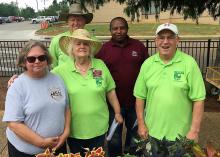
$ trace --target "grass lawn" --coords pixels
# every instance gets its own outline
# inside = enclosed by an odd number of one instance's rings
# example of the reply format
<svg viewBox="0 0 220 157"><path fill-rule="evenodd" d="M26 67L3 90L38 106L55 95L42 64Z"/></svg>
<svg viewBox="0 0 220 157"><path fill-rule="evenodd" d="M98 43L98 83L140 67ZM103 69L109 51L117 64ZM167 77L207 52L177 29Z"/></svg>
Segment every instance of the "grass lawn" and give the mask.
<svg viewBox="0 0 220 157"><path fill-rule="evenodd" d="M177 25L179 29L180 35L220 35L220 26L218 25L198 24L200 25L185 23L179 23L175 24ZM156 29L159 24L155 24L151 23L152 24L146 23L137 23L133 24L129 24L129 35L134 36L134 35L139 36L154 36L154 34ZM110 35L109 29L109 25L108 23L102 24L92 23L94 24L88 24L86 25L86 29L92 32L93 28L95 31L95 35L98 36L106 36ZM58 34L67 30L67 25L62 26L58 26L54 25L53 26L48 28L48 29L43 30L39 30L38 29L37 34L46 35L54 35Z"/></svg>

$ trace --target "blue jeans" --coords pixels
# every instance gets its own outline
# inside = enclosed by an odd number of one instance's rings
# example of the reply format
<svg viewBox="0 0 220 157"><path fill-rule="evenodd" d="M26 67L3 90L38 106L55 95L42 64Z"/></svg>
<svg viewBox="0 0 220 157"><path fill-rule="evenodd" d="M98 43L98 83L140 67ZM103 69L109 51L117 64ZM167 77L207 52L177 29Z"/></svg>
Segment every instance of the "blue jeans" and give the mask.
<svg viewBox="0 0 220 157"><path fill-rule="evenodd" d="M136 113L134 105L133 107L121 107L121 113L123 117L127 130L125 142L125 153L128 153L133 154L129 151L131 151L131 146L130 148L132 137L137 133L137 129L135 128L133 128L133 126L136 120ZM120 156L123 154L122 149L122 135L123 125L119 125L121 126L118 126L112 138L108 143L108 151L109 157L115 157ZM110 116L109 124L110 126L113 121L115 116L115 114L112 108L110 107L109 106L109 110Z"/></svg>

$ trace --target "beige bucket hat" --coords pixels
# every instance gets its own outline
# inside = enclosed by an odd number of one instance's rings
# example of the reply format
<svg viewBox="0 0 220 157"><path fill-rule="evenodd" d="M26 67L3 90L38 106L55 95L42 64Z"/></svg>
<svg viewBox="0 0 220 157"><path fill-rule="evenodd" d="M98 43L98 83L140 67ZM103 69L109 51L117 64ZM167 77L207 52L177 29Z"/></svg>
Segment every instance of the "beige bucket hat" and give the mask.
<svg viewBox="0 0 220 157"><path fill-rule="evenodd" d="M72 44L72 41L75 39L87 41L91 44L91 53L94 55L96 55L100 49L102 45L102 42L95 37L96 36L91 36L91 34L85 29L78 29L74 31L73 31L71 35L63 36L60 38L59 43L60 48L65 54L69 55L68 52L69 44Z"/></svg>
<svg viewBox="0 0 220 157"><path fill-rule="evenodd" d="M69 10L69 12L65 14L61 14L60 16L60 20L67 20L69 16L73 15L78 16L83 16L86 20L86 24L90 23L91 22L93 18L93 14L92 13L84 12L82 9L80 4L78 3L72 3L74 4L70 5Z"/></svg>

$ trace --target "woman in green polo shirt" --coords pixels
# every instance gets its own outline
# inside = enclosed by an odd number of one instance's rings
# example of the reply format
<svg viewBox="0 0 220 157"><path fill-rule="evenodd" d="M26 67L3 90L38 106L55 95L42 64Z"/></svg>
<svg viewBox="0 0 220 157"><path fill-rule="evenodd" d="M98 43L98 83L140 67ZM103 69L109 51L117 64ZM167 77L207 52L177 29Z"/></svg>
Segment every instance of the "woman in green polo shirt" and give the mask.
<svg viewBox="0 0 220 157"><path fill-rule="evenodd" d="M122 123L123 119L120 113L120 107L115 91L115 83L109 71L104 62L98 59L91 57L97 53L94 47L102 43L96 39L92 38L88 31L84 29L78 29L70 35L61 37L59 42L61 50L70 56L73 60L67 60L63 65L59 66L52 71L62 77L64 81L67 88L70 100L71 116L71 127L70 136L67 141L71 152L74 153L80 152L82 156L86 150L82 148L89 148L90 150L95 147L99 147L104 145L104 141L105 135L108 129L109 114L108 107L106 100L106 96L109 102L114 109L115 113L115 118L118 123Z"/></svg>

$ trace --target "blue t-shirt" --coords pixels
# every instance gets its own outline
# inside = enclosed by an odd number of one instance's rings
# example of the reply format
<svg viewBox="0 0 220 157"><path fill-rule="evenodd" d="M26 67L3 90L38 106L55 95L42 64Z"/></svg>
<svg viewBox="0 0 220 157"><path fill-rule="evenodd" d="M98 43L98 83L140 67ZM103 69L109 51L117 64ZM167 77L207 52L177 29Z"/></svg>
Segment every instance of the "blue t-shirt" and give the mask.
<svg viewBox="0 0 220 157"><path fill-rule="evenodd" d="M65 120L65 111L68 106L68 100L67 93L65 88L64 83L59 77L49 72L46 76L38 79L30 77L24 73L19 76L8 90L6 97L5 107L5 111L3 121L8 122L22 122L31 129L37 134L43 137L51 137L58 136L62 134L64 130ZM23 140L19 137L11 130L7 127L6 134L8 139L13 146L18 150L27 154L37 154L43 152L44 150L29 143Z"/></svg>

